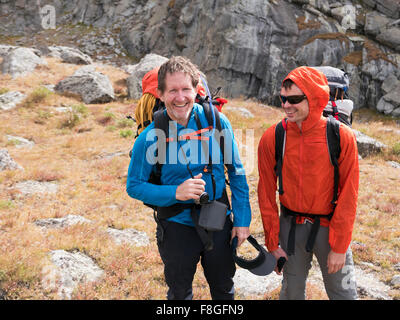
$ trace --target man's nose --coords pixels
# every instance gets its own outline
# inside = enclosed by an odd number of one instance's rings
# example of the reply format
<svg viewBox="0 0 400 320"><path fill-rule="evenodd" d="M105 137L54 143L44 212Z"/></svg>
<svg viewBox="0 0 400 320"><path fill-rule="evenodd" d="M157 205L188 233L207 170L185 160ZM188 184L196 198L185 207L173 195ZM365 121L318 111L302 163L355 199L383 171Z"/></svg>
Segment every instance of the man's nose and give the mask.
<svg viewBox="0 0 400 320"><path fill-rule="evenodd" d="M175 98L180 101L184 100L185 99L185 95L183 90L178 90L176 94L176 97Z"/></svg>

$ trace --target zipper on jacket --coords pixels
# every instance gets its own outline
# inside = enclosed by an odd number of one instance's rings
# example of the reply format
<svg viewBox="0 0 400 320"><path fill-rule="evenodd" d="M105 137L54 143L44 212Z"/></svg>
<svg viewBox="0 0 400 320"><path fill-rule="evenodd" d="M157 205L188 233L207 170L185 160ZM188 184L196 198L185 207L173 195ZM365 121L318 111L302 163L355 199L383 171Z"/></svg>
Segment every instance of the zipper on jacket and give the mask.
<svg viewBox="0 0 400 320"><path fill-rule="evenodd" d="M301 208L303 196L303 164L304 158L303 160L304 146L304 136L301 129L300 130L300 137L299 156L299 189L297 201L298 208Z"/></svg>

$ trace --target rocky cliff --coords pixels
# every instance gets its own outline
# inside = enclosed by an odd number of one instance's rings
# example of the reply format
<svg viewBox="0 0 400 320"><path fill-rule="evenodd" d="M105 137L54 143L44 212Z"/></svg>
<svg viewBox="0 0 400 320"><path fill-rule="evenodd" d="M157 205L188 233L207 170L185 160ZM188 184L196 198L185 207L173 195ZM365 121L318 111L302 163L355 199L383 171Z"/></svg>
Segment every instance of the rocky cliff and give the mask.
<svg viewBox="0 0 400 320"><path fill-rule="evenodd" d="M350 96L355 102L355 108L375 108L384 113L400 116L400 0L394 0L238 0L234 1L220 0L194 0L190 1L176 0L167 1L157 0L146 1L142 0L76 0L68 1L60 0L48 1L2 0L0 4L0 29L3 35L20 35L33 34L45 28L53 27L61 25L77 24L117 31L120 42L130 56L137 60L151 52L165 56L178 55L188 56L205 72L212 87L222 86L226 96L236 96L253 97L272 104L277 103L276 97L283 77L293 68L299 65L332 65L343 69L349 73L351 78ZM86 47L87 54L94 49ZM111 45L106 40L103 45Z"/></svg>

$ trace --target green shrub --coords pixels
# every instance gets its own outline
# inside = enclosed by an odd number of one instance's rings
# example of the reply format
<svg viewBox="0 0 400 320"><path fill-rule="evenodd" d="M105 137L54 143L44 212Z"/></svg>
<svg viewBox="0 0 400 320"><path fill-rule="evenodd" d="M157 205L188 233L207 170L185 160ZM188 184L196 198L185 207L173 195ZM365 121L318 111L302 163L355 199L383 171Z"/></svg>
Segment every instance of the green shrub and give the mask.
<svg viewBox="0 0 400 320"><path fill-rule="evenodd" d="M400 142L397 143L396 142L392 148L392 153L396 155L400 156Z"/></svg>
<svg viewBox="0 0 400 320"><path fill-rule="evenodd" d="M71 105L72 111L73 112L78 113L85 117L88 115L88 109L86 105L82 104Z"/></svg>
<svg viewBox="0 0 400 320"><path fill-rule="evenodd" d="M121 130L120 132L120 136L124 138L131 137L133 135L133 131L131 129L127 129L125 130Z"/></svg>
<svg viewBox="0 0 400 320"><path fill-rule="evenodd" d="M65 118L60 121L59 128L62 129L66 128L70 129L74 127L80 122L80 118L79 114L73 111L70 111Z"/></svg>
<svg viewBox="0 0 400 320"><path fill-rule="evenodd" d="M8 88L7 88L0 88L0 95L4 94L10 91L9 90Z"/></svg>
<svg viewBox="0 0 400 320"><path fill-rule="evenodd" d="M29 94L29 96L23 101L23 106L29 108L35 105L43 102L54 93L48 89L44 87L39 87Z"/></svg>
<svg viewBox="0 0 400 320"><path fill-rule="evenodd" d="M127 128L132 127L133 123L132 120L125 118L118 120L117 125L118 128Z"/></svg>

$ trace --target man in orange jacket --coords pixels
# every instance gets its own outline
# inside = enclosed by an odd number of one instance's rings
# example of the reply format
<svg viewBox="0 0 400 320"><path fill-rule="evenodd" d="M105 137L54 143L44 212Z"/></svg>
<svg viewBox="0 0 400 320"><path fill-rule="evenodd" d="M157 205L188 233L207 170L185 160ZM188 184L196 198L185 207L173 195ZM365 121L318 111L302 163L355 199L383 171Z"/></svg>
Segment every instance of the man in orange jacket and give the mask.
<svg viewBox="0 0 400 320"><path fill-rule="evenodd" d="M340 129L339 186L338 198L335 208L331 202L334 185L334 171L329 157L326 134L327 119L321 115L329 99L329 89L326 77L319 71L310 67L299 67L290 72L283 82L280 94L282 105L287 117L286 137L282 169L282 182L285 192L279 196L281 207L280 217L276 200L277 178L274 168L276 164L275 155L275 124L268 129L261 138L258 149L259 182L258 187L258 197L265 235L265 243L269 251L278 259L282 257L287 259L283 269L283 279L280 299L305 299L305 291L306 281L311 264L313 253L317 257L322 273L326 290L330 299L357 299L357 294L354 279L354 269L351 251L349 247L355 218L358 193L359 173L357 144L351 128L341 124ZM317 216L321 226L317 231L313 247L306 249L313 224ZM287 247L292 236L292 249Z"/></svg>

